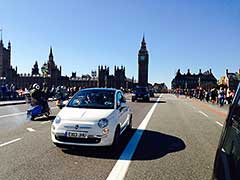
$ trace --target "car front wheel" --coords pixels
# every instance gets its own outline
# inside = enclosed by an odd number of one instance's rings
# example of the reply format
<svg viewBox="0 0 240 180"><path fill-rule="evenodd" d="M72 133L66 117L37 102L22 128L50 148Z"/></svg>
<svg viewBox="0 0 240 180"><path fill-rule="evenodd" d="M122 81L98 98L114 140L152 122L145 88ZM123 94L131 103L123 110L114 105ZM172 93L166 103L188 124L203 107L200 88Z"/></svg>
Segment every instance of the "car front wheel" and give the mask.
<svg viewBox="0 0 240 180"><path fill-rule="evenodd" d="M120 139L120 130L119 126L118 126L115 131L114 137L112 145L112 148L115 149L118 147Z"/></svg>
<svg viewBox="0 0 240 180"><path fill-rule="evenodd" d="M132 127L132 113L130 116L129 123L127 129L127 131L131 131Z"/></svg>

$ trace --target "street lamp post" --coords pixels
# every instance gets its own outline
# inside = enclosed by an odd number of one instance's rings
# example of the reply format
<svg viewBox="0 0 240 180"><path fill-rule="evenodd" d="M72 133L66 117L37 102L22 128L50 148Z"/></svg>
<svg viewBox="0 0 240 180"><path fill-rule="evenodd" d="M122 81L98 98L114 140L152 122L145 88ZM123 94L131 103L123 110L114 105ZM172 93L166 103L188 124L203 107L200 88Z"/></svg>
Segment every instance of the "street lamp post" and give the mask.
<svg viewBox="0 0 240 180"><path fill-rule="evenodd" d="M44 64L41 69L41 70L43 74L44 82L46 85L46 79L48 76L48 68L47 64Z"/></svg>

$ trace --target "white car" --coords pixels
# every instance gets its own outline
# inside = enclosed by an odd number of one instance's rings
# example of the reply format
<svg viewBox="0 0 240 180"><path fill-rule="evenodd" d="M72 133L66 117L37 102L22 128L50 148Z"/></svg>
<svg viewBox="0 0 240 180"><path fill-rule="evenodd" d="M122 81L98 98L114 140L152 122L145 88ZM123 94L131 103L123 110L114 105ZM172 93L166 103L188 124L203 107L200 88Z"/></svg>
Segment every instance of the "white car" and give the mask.
<svg viewBox="0 0 240 180"><path fill-rule="evenodd" d="M119 138L122 133L126 130L132 128L132 113L130 109L127 104L122 92L119 90L107 88L90 88L81 90L75 94L67 104L58 114L54 120L52 124L51 131L51 137L54 144L59 147L66 147L66 145L94 146L116 146L119 142Z"/></svg>

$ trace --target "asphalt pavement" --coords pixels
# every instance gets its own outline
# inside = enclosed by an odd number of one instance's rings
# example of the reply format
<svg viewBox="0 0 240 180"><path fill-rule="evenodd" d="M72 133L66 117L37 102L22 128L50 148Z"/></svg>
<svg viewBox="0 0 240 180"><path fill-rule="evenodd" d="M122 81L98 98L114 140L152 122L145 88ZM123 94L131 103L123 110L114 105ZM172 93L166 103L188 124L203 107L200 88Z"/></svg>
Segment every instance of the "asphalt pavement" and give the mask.
<svg viewBox="0 0 240 180"><path fill-rule="evenodd" d="M118 180L118 176L109 176L112 174L124 174L125 179L161 179L165 180L180 179L200 179L198 180L210 179L212 170L215 153L222 127L227 111L218 108L198 101L182 98L178 98L170 94L163 94L160 99L152 98L150 103L140 102L131 102L128 94L128 103L133 112L133 130L123 135L119 148L114 153L104 148L94 148L86 147L63 150L58 148L52 144L50 136L50 129L51 121L60 110L55 107L55 102L50 103L52 113L49 119L44 118L33 121L26 120L26 109L29 107L25 104L0 107L0 179L9 180L28 180L51 179L55 180L98 179L106 179L109 177L114 177ZM138 136L140 131L142 135L136 149L129 143L133 137ZM127 148L127 154L134 153L130 159L120 159L121 155L126 152ZM124 168L118 168L119 161ZM145 123L146 127L141 125ZM155 109L151 108L155 105Z"/></svg>

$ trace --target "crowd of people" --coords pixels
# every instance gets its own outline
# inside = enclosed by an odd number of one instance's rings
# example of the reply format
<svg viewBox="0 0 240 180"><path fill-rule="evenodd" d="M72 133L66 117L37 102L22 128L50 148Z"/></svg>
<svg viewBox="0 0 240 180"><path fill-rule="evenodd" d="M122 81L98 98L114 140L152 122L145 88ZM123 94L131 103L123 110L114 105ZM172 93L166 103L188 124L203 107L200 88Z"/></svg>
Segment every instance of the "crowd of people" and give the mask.
<svg viewBox="0 0 240 180"><path fill-rule="evenodd" d="M14 84L8 85L10 84L4 84L6 85L1 85L0 92L0 100L8 100L15 99L19 98L19 96L17 92L16 88Z"/></svg>
<svg viewBox="0 0 240 180"><path fill-rule="evenodd" d="M221 107L225 105L223 104L231 104L233 99L235 95L235 90L232 90L228 88L219 87L221 88L214 88L210 90L206 90L202 88L192 89L186 89L182 90L180 89L176 89L174 92L178 97L181 93L181 95L185 95L185 97L194 98L192 97L199 99L200 101L204 101L214 103L212 104L217 104Z"/></svg>
<svg viewBox="0 0 240 180"><path fill-rule="evenodd" d="M24 99L26 94L30 93L31 90L34 89L33 85L36 85L36 83L34 84L30 84L29 87L22 88L16 89L16 87L14 84L8 85L10 84L5 84L1 86L0 91L0 100L2 101L11 100L15 100ZM56 98L67 99L67 97L71 96L77 92L80 88L81 87L75 87L57 86L58 87L53 86L50 88L48 87L46 83L41 84L43 85L37 84L41 91L42 92L44 92L44 96L46 96L46 98Z"/></svg>

